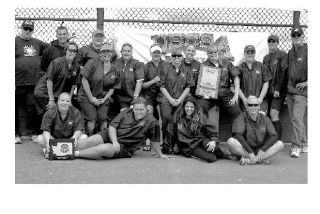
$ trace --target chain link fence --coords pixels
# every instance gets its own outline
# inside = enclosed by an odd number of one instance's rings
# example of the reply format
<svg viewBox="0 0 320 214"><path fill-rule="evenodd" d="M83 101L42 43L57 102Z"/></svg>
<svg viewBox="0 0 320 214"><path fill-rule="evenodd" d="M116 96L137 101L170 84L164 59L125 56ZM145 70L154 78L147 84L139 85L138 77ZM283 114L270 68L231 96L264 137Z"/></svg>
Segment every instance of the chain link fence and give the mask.
<svg viewBox="0 0 320 214"><path fill-rule="evenodd" d="M280 39L280 48L287 51L291 48L290 30L293 23L293 10L288 10L261 8L104 8L104 30L106 34L106 41L111 42L115 28L120 27L134 27L132 28L167 31L225 32L267 32L278 35ZM97 8L16 8L15 13L15 34L19 35L20 31L20 27L24 19L30 19L35 21L35 30L34 37L38 38L46 42L50 42L56 39L56 28L61 25L67 26L70 34L75 34L75 41L81 46L89 44L91 40L91 33L97 26ZM300 23L304 28L307 40L308 11L303 9L300 15Z"/></svg>

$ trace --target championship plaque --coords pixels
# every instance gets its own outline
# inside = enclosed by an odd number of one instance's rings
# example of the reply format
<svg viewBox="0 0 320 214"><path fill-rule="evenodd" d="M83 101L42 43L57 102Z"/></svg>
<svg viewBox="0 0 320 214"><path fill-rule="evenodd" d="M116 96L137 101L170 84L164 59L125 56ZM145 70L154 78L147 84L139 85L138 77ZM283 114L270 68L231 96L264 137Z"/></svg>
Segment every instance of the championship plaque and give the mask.
<svg viewBox="0 0 320 214"><path fill-rule="evenodd" d="M50 151L49 152L49 160L64 160L68 159L72 160L74 159L75 145L75 139L50 139L49 142Z"/></svg>
<svg viewBox="0 0 320 214"><path fill-rule="evenodd" d="M221 68L211 67L205 65L201 65L199 75L198 81L197 83L196 94L203 97L205 99L207 99L212 98L217 99L218 93L219 84L221 72Z"/></svg>

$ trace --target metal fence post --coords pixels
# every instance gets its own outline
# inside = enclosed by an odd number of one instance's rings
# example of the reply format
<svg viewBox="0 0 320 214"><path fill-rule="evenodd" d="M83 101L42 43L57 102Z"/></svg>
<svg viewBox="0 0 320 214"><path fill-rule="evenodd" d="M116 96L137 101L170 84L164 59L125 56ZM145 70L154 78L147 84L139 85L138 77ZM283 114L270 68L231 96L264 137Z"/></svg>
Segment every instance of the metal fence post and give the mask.
<svg viewBox="0 0 320 214"><path fill-rule="evenodd" d="M103 30L104 26L104 8L97 8L97 29L99 29Z"/></svg>
<svg viewBox="0 0 320 214"><path fill-rule="evenodd" d="M299 27L300 25L299 21L300 17L300 11L294 11L293 14L293 27Z"/></svg>

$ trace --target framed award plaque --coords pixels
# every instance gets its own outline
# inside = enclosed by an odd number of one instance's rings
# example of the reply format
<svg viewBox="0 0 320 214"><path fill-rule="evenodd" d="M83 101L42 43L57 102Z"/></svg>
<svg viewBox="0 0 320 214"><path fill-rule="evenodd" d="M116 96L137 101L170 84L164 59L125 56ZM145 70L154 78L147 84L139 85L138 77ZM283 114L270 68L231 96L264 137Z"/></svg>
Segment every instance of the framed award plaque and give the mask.
<svg viewBox="0 0 320 214"><path fill-rule="evenodd" d="M218 93L219 84L221 73L221 68L211 67L205 65L201 65L197 84L196 93L197 95L201 96L206 99L213 98L213 99L217 99Z"/></svg>
<svg viewBox="0 0 320 214"><path fill-rule="evenodd" d="M64 160L68 159L72 160L74 159L75 145L75 139L50 139L49 142L50 151L49 152L49 160Z"/></svg>

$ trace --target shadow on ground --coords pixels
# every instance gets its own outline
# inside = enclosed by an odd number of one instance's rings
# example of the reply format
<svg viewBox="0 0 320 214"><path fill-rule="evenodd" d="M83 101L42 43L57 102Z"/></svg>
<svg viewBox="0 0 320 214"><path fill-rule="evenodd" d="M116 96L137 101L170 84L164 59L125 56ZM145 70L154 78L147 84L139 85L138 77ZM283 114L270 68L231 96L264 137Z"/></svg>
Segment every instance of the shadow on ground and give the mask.
<svg viewBox="0 0 320 214"><path fill-rule="evenodd" d="M195 183L204 184L240 184L269 183L273 184L284 183L307 183L307 154L301 154L300 158L294 159L289 156L289 148L287 145L282 152L272 159L271 165L240 166L239 162L227 160L218 160L217 162L209 164L195 159L176 156L169 160L159 159L150 155L154 152L137 151L133 158L129 159L103 160L96 161L92 160L79 159L71 161L50 161L44 158L39 145L27 141L20 145L15 145L15 184L68 184L77 183L84 184L88 183L101 184L107 183L112 184L177 184L181 183L186 184L191 184Z"/></svg>

